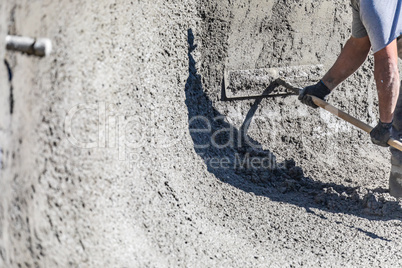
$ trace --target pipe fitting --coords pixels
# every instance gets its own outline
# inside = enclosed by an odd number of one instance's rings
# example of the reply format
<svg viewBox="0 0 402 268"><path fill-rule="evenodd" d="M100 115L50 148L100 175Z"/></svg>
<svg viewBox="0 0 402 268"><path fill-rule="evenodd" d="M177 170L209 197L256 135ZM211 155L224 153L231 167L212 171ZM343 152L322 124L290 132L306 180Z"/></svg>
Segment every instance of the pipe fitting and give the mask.
<svg viewBox="0 0 402 268"><path fill-rule="evenodd" d="M48 56L51 52L52 48L52 44L50 40L46 38L39 38L37 39L29 37L22 36L18 36L6 35L6 49L12 51L17 51L28 54L28 55L32 55L40 57Z"/></svg>

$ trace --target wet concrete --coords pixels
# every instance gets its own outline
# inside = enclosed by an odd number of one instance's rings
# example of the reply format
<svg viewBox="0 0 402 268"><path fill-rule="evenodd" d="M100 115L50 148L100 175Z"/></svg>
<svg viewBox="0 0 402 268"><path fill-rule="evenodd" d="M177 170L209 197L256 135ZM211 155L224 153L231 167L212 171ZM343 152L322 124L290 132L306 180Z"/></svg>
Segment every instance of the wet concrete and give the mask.
<svg viewBox="0 0 402 268"><path fill-rule="evenodd" d="M348 125L324 111L313 110L299 103L295 96L224 102L222 95L224 71L322 64L324 70L333 62L350 32L351 12L348 2L286 1L155 1L111 2L21 1L0 3L0 38L8 33L51 38L55 51L44 60L7 52L0 45L0 55L8 62L14 78L9 82L7 66L1 63L0 148L1 179L0 212L0 267L194 267L244 267L397 266L401 264L401 210L399 202L388 194L389 150L373 146L368 135ZM371 55L366 64L330 97L329 102L371 125L378 119ZM10 103L10 85L13 89Z"/></svg>

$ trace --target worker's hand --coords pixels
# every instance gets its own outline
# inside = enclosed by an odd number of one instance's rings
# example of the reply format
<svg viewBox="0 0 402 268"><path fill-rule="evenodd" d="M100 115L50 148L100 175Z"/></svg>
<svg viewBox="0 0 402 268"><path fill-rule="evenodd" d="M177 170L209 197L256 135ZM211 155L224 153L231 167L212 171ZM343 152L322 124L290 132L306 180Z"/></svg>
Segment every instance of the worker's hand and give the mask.
<svg viewBox="0 0 402 268"><path fill-rule="evenodd" d="M301 102L314 108L318 108L318 106L314 104L314 103L310 95L315 96L323 100L325 100L326 96L330 94L331 91L328 88L321 80L317 84L303 88L300 92L298 98Z"/></svg>
<svg viewBox="0 0 402 268"><path fill-rule="evenodd" d="M392 122L390 123L382 123L380 120L379 122L375 128L370 132L371 139L374 144L384 147L388 147L389 146L387 143L387 142L391 136L392 126Z"/></svg>

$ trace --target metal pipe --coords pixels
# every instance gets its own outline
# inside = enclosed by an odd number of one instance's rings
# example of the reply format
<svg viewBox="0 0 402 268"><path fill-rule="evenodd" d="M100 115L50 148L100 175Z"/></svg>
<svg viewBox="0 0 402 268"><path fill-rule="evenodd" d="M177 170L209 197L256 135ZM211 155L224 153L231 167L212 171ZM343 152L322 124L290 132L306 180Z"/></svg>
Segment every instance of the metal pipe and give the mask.
<svg viewBox="0 0 402 268"><path fill-rule="evenodd" d="M17 51L25 53L29 55L33 55L41 57L48 56L52 49L52 44L50 40L46 38L39 38L37 39L29 37L22 36L18 36L6 35L6 49L12 51Z"/></svg>

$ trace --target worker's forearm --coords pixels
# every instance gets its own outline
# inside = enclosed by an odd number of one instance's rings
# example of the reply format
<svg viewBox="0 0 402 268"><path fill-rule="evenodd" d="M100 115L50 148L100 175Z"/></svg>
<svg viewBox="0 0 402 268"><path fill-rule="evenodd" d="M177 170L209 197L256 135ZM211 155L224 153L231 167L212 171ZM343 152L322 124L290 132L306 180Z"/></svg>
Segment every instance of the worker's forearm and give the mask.
<svg viewBox="0 0 402 268"><path fill-rule="evenodd" d="M399 79L398 65L397 58L398 60L396 40L383 49L379 51L374 54L375 64L374 73L377 87L379 103L380 120L385 123L388 123L392 121L399 93L399 88L400 84Z"/></svg>
<svg viewBox="0 0 402 268"><path fill-rule="evenodd" d="M337 86L343 81L357 70L362 64L365 61L370 50L371 45L368 37L360 38L355 38L351 37L346 43L340 54L338 58L332 67L325 75L322 80L327 87L331 90Z"/></svg>

